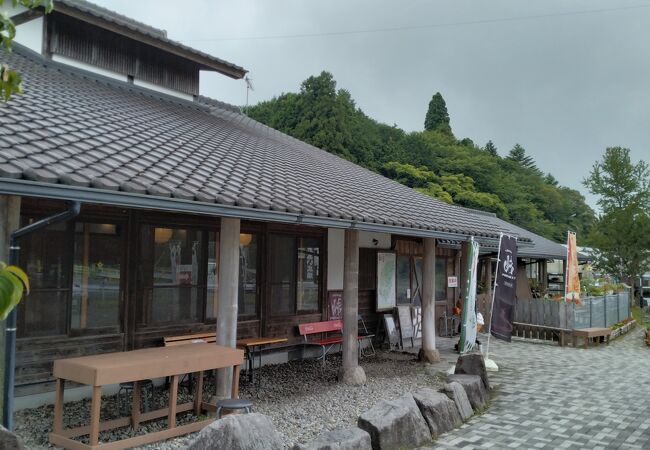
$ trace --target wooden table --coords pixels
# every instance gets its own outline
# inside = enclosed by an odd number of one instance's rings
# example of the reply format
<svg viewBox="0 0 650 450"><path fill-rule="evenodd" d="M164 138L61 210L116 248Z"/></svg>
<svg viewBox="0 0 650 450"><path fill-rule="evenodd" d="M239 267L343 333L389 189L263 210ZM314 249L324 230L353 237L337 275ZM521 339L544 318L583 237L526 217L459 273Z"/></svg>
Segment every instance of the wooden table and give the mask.
<svg viewBox="0 0 650 450"><path fill-rule="evenodd" d="M48 437L51 444L73 450L123 449L158 441L197 431L211 423L214 418L176 427L176 414L194 409L195 414L200 414L201 410L215 410L216 406L202 401L203 371L234 366L231 397L238 398L239 374L244 355L242 350L210 344L195 344L190 347L184 346L162 347L60 360L55 361L53 374L56 378L56 396L53 431ZM90 425L63 430L64 384L66 380L92 386L92 395ZM100 411L102 386L115 384L134 381L132 411L131 416L100 423ZM151 379L170 376L169 407L145 413L140 413L140 388L138 380ZM165 430L99 445L99 432L130 425L137 431L140 422L166 417L169 427ZM178 383L179 377L187 373L198 373L193 402L177 405ZM89 435L89 444L84 444L72 438Z"/></svg>
<svg viewBox="0 0 650 450"><path fill-rule="evenodd" d="M258 338L250 338L242 339L237 341L237 347L245 349L248 366L247 370L249 375L249 379L253 384L254 380L254 360L256 351L259 356L259 367L261 367L262 348L269 345L284 343L288 342L287 337L260 337Z"/></svg>
<svg viewBox="0 0 650 450"><path fill-rule="evenodd" d="M608 345L612 330L609 328L586 328L582 329L573 329L573 346L576 347L577 342L577 338L584 338L584 349L588 348L590 340L595 337L603 337Z"/></svg>

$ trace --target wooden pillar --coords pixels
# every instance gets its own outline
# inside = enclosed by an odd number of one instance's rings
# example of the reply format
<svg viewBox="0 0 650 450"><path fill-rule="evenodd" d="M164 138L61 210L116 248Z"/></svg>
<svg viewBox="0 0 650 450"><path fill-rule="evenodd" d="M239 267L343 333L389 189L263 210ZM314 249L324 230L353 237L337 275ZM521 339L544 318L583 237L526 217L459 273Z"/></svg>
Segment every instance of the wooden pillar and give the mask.
<svg viewBox="0 0 650 450"><path fill-rule="evenodd" d="M345 233L344 254L344 271L343 282L344 286L343 301L343 363L338 375L339 380L345 384L360 385L366 383L366 376L364 370L358 365L358 286L359 264L359 230L346 229Z"/></svg>
<svg viewBox="0 0 650 450"><path fill-rule="evenodd" d="M21 197L0 195L0 261L8 263L9 254L10 236L12 232L19 228L20 211ZM6 320L0 323L0 349L5 350L5 330ZM4 386L4 356L0 358L0 386ZM0 388L0 405L4 405L4 390ZM0 420L3 413L0 407Z"/></svg>
<svg viewBox="0 0 650 450"><path fill-rule="evenodd" d="M424 238L424 250L422 280L422 346L419 353L419 359L426 362L433 363L440 361L440 355L435 345L435 261L436 243L434 238Z"/></svg>
<svg viewBox="0 0 650 450"><path fill-rule="evenodd" d="M218 299L216 342L218 346L236 347L238 306L239 264L240 220L231 218L221 218L220 241ZM224 368L217 371L216 393L217 399L231 398L233 368Z"/></svg>
<svg viewBox="0 0 650 450"><path fill-rule="evenodd" d="M543 293L545 293L548 289L548 263L546 259L540 259L539 262L540 285L540 287Z"/></svg>

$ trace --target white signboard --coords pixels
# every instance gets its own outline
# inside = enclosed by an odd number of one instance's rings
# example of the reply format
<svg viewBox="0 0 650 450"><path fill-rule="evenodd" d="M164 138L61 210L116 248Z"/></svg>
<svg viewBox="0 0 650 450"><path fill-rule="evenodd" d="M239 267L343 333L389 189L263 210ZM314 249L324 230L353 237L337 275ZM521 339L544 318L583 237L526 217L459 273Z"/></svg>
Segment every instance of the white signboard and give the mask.
<svg viewBox="0 0 650 450"><path fill-rule="evenodd" d="M396 254L393 252L377 252L377 311L392 309L396 303Z"/></svg>
<svg viewBox="0 0 650 450"><path fill-rule="evenodd" d="M448 276L448 279L447 284L449 288L453 288L458 287L458 280L456 276Z"/></svg>

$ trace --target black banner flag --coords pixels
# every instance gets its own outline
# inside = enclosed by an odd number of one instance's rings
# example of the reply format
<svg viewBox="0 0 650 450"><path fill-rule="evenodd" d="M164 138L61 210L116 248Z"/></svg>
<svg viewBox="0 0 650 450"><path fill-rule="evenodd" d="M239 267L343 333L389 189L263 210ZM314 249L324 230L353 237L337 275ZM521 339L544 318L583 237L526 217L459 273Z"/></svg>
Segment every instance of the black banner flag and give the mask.
<svg viewBox="0 0 650 450"><path fill-rule="evenodd" d="M517 257L517 242L515 237L502 235L500 240L499 255L495 281L491 321L491 334L497 338L509 342L511 341L516 293Z"/></svg>

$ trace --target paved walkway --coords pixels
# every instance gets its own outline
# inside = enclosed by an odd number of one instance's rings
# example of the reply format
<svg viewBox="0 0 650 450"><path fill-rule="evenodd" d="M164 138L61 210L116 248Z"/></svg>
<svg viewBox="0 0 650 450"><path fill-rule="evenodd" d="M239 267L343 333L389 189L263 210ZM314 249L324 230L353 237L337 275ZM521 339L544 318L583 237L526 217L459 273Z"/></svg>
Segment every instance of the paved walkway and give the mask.
<svg viewBox="0 0 650 450"><path fill-rule="evenodd" d="M500 372L491 374L492 381L498 385L498 394L487 413L475 417L460 428L441 436L432 448L439 449L529 448L555 449L650 449L650 349L643 344L642 329L638 328L608 345L585 350L542 343L515 341L510 344L492 341L491 357L500 366Z"/></svg>

